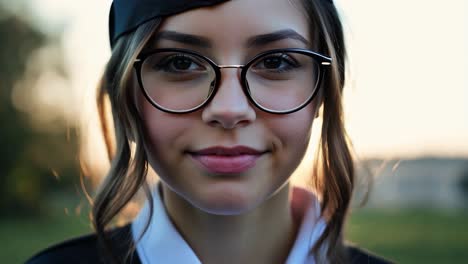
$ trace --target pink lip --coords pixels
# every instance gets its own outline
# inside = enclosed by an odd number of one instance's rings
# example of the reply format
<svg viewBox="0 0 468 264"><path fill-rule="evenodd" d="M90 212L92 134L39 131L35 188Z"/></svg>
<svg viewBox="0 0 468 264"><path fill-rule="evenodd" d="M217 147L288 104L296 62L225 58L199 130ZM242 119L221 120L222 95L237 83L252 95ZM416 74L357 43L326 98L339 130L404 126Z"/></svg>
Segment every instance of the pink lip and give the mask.
<svg viewBox="0 0 468 264"><path fill-rule="evenodd" d="M242 173L255 166L257 159L267 152L263 151L259 151L245 146L238 146L233 148L221 147L214 147L203 149L189 153L192 158L205 169L212 173L227 174L231 174Z"/></svg>

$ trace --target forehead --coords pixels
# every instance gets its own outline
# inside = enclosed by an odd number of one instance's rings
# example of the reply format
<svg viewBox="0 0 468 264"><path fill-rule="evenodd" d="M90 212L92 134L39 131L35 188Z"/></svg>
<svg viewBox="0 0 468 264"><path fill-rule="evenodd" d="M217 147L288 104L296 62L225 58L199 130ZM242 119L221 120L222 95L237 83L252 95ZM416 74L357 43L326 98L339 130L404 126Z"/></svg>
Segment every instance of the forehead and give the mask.
<svg viewBox="0 0 468 264"><path fill-rule="evenodd" d="M212 41L214 46L222 46L223 48L238 47L247 39L255 35L266 34L277 31L290 29L295 31L309 40L309 26L305 17L301 4L296 0L231 0L215 6L194 9L175 15L169 17L165 19L159 30L164 31L174 31L206 37Z"/></svg>

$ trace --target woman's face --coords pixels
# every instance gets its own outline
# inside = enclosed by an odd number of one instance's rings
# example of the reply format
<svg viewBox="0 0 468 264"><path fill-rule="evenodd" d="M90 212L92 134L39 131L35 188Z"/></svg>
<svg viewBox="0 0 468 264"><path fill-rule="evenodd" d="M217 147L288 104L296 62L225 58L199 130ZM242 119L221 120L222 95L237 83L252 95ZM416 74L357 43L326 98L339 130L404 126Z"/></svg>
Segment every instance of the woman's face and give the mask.
<svg viewBox="0 0 468 264"><path fill-rule="evenodd" d="M287 181L302 159L309 141L311 127L317 108L318 98L301 110L288 115L279 115L269 114L258 109L249 102L242 89L240 78L240 70L231 68L221 70L221 80L218 91L212 101L202 109L188 114L172 114L163 112L153 107L144 97L137 86L138 99L137 103L146 133L146 148L150 164L158 174L165 186L196 207L208 213L221 214L239 214L254 208L274 195ZM188 34L208 45L200 45L200 41L187 41L189 38L160 38L149 44L145 49L166 48L180 48L192 50L204 55L221 65L233 65L244 64L254 56L263 51L281 48L307 48L306 44L297 37L290 34L279 39L270 39L258 45L248 45L253 37L287 30L298 34L310 42L308 23L300 9L300 5L287 0L235 0L211 7L195 9L165 19L159 30Z"/></svg>

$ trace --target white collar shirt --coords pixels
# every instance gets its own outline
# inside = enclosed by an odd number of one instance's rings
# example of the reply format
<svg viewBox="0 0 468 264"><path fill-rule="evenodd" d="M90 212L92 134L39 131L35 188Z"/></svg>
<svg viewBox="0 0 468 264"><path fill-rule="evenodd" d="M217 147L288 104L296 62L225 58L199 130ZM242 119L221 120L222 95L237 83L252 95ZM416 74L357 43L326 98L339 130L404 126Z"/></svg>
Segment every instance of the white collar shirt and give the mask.
<svg viewBox="0 0 468 264"><path fill-rule="evenodd" d="M167 213L159 191L153 192L154 209L152 216L147 229L144 233L140 240L139 239L148 220L150 211L148 203L144 206L137 217L132 224L132 233L138 255L142 264L201 264L201 262L191 248L171 222ZM323 232L326 226L324 219L320 215L320 209L319 202L313 194L303 189L294 186L292 194L291 204L293 212L296 211L301 219L301 223L294 243L285 263L286 264L315 264L314 256L310 253L313 246ZM325 250L322 246L321 250Z"/></svg>

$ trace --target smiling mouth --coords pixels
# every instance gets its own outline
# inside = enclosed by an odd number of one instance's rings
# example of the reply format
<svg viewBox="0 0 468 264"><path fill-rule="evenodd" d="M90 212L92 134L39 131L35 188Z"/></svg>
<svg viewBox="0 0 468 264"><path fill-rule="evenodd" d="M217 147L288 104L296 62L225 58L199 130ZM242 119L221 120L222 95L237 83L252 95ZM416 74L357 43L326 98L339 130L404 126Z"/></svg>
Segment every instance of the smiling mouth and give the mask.
<svg viewBox="0 0 468 264"><path fill-rule="evenodd" d="M258 159L270 151L261 151L251 148L243 146L238 146L233 148L221 147L213 147L191 152L187 152L193 160L205 170L211 173L220 174L239 174L245 172L256 165Z"/></svg>

